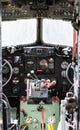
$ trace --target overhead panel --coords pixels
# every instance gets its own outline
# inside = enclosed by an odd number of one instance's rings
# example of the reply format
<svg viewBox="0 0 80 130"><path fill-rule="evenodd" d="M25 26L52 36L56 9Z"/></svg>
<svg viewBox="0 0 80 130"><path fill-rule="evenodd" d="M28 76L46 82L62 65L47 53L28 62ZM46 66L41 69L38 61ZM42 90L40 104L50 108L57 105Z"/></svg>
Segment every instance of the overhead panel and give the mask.
<svg viewBox="0 0 80 130"><path fill-rule="evenodd" d="M66 1L64 0L1 0L2 6L2 19L4 20L8 20L23 19L35 17L37 18L38 17L47 18L45 17L49 18L58 19L71 20L75 20L76 14L76 12L74 0L69 0L71 1L67 0Z"/></svg>

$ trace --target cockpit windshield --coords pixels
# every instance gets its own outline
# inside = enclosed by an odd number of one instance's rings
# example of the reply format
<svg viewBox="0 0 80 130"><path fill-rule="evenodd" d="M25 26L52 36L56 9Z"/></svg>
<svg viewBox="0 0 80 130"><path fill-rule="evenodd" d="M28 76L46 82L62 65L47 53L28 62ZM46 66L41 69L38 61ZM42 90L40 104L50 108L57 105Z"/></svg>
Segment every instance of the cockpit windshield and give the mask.
<svg viewBox="0 0 80 130"><path fill-rule="evenodd" d="M14 46L17 45L30 44L35 42L37 38L37 20L35 19L27 19L25 20L20 20L12 21L8 21L2 22L2 46L10 46L8 45L12 46L10 45Z"/></svg>
<svg viewBox="0 0 80 130"><path fill-rule="evenodd" d="M43 32L42 30L43 33L42 38L45 44L46 43L53 45L53 44L56 45L54 44L58 45L71 46L73 46L73 28L71 24L72 23L68 21L58 20L48 19L44 19L43 22Z"/></svg>
<svg viewBox="0 0 80 130"><path fill-rule="evenodd" d="M37 23L37 19L26 19L24 20L7 21L3 21L2 24L2 46L7 46L24 45L28 45L32 43L34 44L37 40L37 32L38 28ZM71 22L67 21L60 20L46 19L42 19L41 34L41 39L44 44L56 45L73 46L73 28L71 24ZM38 42L37 44L39 44Z"/></svg>

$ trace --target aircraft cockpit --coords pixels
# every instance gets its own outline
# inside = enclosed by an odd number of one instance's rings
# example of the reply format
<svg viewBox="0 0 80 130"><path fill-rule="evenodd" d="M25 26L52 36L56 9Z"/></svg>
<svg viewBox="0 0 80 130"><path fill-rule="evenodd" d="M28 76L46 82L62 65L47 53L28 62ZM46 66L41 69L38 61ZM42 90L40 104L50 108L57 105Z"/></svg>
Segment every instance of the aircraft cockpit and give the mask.
<svg viewBox="0 0 80 130"><path fill-rule="evenodd" d="M80 70L79 72L80 67L79 60L80 60L79 55L80 55L79 50L79 46L78 42L79 38L79 18L78 20L80 2L76 0L42 0L1 0L1 53L1 71L2 69L1 78L1 90L0 94L1 94L0 100L1 104L0 107L1 111L0 113L1 117L0 122L0 130L80 130L80 109L79 100L80 100L79 96L80 92L79 85L79 76Z"/></svg>

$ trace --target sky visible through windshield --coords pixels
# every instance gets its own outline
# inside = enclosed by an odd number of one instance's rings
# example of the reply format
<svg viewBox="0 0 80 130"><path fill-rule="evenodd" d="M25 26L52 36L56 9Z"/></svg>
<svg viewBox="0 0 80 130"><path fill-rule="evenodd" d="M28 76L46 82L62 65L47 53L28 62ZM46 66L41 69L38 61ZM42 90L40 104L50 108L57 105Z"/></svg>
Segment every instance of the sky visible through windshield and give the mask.
<svg viewBox="0 0 80 130"><path fill-rule="evenodd" d="M43 40L46 44L47 43L59 45L69 46L73 46L73 26L72 28L71 22L67 21L59 20L46 19L44 20L43 21Z"/></svg>
<svg viewBox="0 0 80 130"><path fill-rule="evenodd" d="M24 20L10 21L6 21L2 22L2 46L7 46L22 45L26 44L26 45L30 43L34 43L37 39L37 20L35 19L26 19L28 20ZM45 43L61 45L73 46L73 28L71 24L71 22L67 22L60 20L44 19L43 21L42 38L44 42Z"/></svg>
<svg viewBox="0 0 80 130"><path fill-rule="evenodd" d="M16 45L20 45L24 44L33 43L36 41L37 29L37 20L35 19L27 19L29 20L24 20L10 21L2 22L2 46L7 46L11 45L9 46L14 45L12 46Z"/></svg>

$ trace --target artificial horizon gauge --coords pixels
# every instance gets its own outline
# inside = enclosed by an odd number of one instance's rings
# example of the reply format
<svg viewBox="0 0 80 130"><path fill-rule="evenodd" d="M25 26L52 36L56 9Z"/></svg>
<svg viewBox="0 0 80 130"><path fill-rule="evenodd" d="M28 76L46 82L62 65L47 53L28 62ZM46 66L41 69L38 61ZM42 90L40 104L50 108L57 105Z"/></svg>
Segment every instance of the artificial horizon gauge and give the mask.
<svg viewBox="0 0 80 130"><path fill-rule="evenodd" d="M63 69L67 69L69 63L65 61L64 60L61 64L61 68Z"/></svg>
<svg viewBox="0 0 80 130"><path fill-rule="evenodd" d="M44 69L48 68L48 63L46 59L42 59L40 62L40 65L42 69Z"/></svg>

